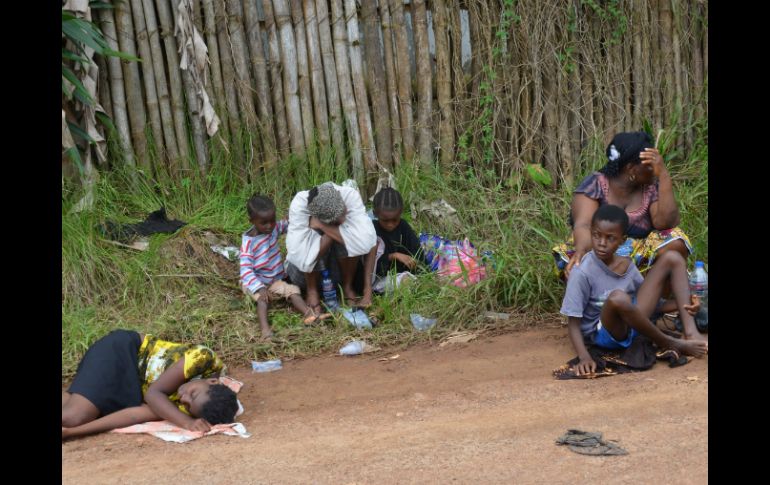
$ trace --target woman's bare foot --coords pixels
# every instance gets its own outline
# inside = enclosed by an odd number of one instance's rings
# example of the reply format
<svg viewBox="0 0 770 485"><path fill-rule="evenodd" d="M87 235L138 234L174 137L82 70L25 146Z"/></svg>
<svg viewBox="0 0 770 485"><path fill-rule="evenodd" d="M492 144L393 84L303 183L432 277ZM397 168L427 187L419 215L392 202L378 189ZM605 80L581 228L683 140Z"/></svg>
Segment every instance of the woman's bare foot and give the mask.
<svg viewBox="0 0 770 485"><path fill-rule="evenodd" d="M361 297L358 302L358 306L365 308L371 306L372 302L372 297L371 293L366 294L365 292L364 296Z"/></svg>
<svg viewBox="0 0 770 485"><path fill-rule="evenodd" d="M670 347L677 351L681 354L688 355L700 358L706 355L708 351L708 340L694 340L676 339L672 338Z"/></svg>
<svg viewBox="0 0 770 485"><path fill-rule="evenodd" d="M350 306L357 305L357 301L358 301L360 297L355 291L351 285L347 286L343 286L342 291L345 298L346 303Z"/></svg>
<svg viewBox="0 0 770 485"><path fill-rule="evenodd" d="M317 313L320 311L320 296L318 290L314 288L308 288L305 300L306 305L311 309Z"/></svg>

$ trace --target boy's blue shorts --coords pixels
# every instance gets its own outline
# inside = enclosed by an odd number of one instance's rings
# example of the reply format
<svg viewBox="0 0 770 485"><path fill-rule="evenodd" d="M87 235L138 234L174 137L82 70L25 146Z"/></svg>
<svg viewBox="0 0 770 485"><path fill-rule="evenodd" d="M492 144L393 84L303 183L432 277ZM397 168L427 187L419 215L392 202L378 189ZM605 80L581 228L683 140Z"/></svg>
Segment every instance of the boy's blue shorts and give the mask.
<svg viewBox="0 0 770 485"><path fill-rule="evenodd" d="M611 349L621 349L630 347L634 338L639 334L634 328L630 328L628 335L624 340L620 341L616 340L606 329L602 324L600 320L597 324L597 330L593 337L593 344L600 347Z"/></svg>

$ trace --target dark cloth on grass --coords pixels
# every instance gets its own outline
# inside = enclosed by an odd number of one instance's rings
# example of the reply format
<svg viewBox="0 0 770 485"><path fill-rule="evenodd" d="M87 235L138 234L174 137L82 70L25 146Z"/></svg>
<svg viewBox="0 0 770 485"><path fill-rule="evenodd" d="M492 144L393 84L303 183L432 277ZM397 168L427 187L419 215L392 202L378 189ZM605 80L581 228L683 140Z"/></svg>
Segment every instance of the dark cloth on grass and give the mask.
<svg viewBox="0 0 770 485"><path fill-rule="evenodd" d="M102 227L103 231L107 237L113 240L123 242L128 242L137 236L147 236L158 233L174 233L188 223L177 220L168 220L165 209L166 208L162 207L157 211L153 212L142 222L130 224L121 224L110 221L105 222Z"/></svg>

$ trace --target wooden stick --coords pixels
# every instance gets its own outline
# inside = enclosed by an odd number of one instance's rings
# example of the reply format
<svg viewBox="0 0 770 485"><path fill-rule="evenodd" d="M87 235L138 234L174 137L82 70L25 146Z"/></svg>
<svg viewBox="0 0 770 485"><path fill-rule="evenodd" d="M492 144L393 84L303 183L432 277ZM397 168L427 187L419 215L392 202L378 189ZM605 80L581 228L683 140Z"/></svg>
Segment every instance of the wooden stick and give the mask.
<svg viewBox="0 0 770 485"><path fill-rule="evenodd" d="M413 0L413 16L415 51L415 55L417 67L417 88L418 98L417 121L419 158L423 165L430 166L433 162L433 154L431 126L432 102L432 71L431 67L427 26L427 16L425 4L425 0Z"/></svg>
<svg viewBox="0 0 770 485"><path fill-rule="evenodd" d="M390 0L390 12L392 16L392 21L395 45L395 63L397 78L401 132L403 143L404 158L411 161L415 154L415 145L413 127L412 92L412 83L411 64L409 56L409 48L406 23L404 13L403 0Z"/></svg>
<svg viewBox="0 0 770 485"><path fill-rule="evenodd" d="M382 52L383 48L381 41L380 23L377 13L376 0L361 0L363 25L365 65L368 84L368 90L372 103L372 120L379 162L386 167L392 167L393 152L389 109L388 104L386 75Z"/></svg>
<svg viewBox="0 0 770 485"><path fill-rule="evenodd" d="M361 149L361 138L355 97L352 84L348 50L348 40L342 0L331 0L331 21L333 32L334 51L339 89L341 102L346 122L351 162L353 175L359 186L363 186L365 182L365 173Z"/></svg>
<svg viewBox="0 0 770 485"><path fill-rule="evenodd" d="M291 16L287 0L273 0L275 20L280 33L281 45L281 60L283 72L283 86L290 139L293 153L298 156L305 156L305 142L303 129L302 114L300 106L297 66L297 53L295 45L294 31L292 29ZM264 0L265 4L271 0Z"/></svg>
<svg viewBox="0 0 770 485"><path fill-rule="evenodd" d="M344 128L340 94L333 42L330 29L328 5L327 0L315 0L315 9L319 32L320 47L325 77L331 134L331 139L335 154L335 158L337 167L347 170L345 154ZM360 149L358 155L360 163Z"/></svg>

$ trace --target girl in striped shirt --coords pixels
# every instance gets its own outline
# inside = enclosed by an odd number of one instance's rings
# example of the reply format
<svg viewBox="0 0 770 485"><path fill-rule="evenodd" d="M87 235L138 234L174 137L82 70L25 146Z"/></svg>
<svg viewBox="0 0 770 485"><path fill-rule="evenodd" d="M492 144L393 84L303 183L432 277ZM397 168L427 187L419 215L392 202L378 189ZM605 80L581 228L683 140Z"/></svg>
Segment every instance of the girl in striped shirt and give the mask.
<svg viewBox="0 0 770 485"><path fill-rule="evenodd" d="M273 334L268 322L268 300L286 299L305 317L304 324L311 324L323 317L316 314L306 305L298 287L283 281L286 276L278 243L279 235L287 232L288 220L276 221L275 205L270 198L259 195L253 195L246 204L247 211L252 227L243 234L240 256L240 281L243 291L257 303L262 339L267 341Z"/></svg>

